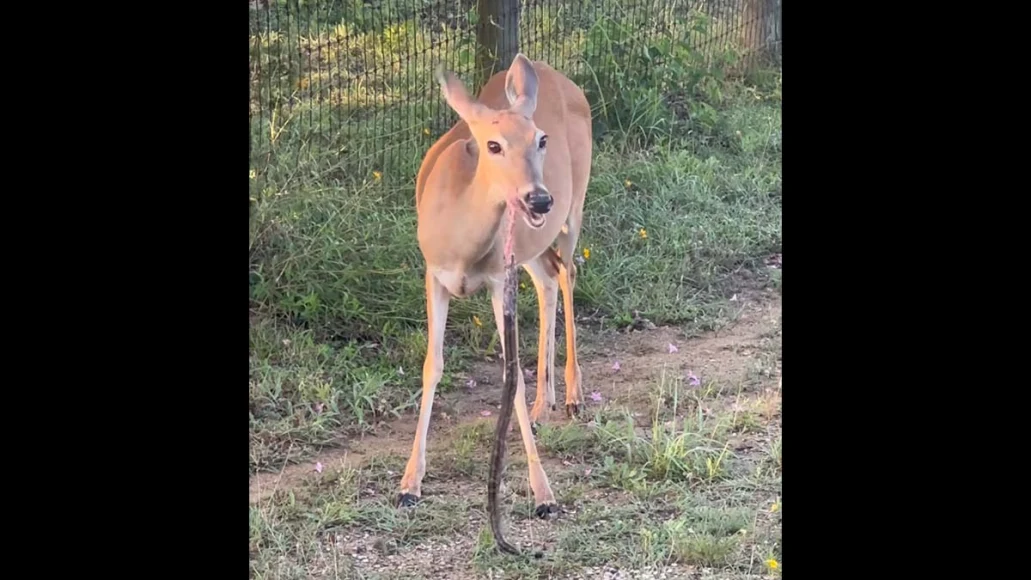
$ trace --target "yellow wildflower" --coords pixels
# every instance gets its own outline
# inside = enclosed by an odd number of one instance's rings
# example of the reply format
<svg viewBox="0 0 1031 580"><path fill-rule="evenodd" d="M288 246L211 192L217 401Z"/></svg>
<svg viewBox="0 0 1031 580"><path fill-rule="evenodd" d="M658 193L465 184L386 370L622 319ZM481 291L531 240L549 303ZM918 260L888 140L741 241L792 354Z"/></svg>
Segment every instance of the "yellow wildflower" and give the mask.
<svg viewBox="0 0 1031 580"><path fill-rule="evenodd" d="M639 231L639 235L641 239L647 239L648 235L646 229L642 228Z"/></svg>
<svg viewBox="0 0 1031 580"><path fill-rule="evenodd" d="M251 179L255 179L256 177L256 171L253 169L252 168L249 172L249 178Z"/></svg>
<svg viewBox="0 0 1031 580"><path fill-rule="evenodd" d="M590 258L590 254L591 252L589 248L584 248L583 251L583 256L585 260L589 259Z"/></svg>
<svg viewBox="0 0 1031 580"><path fill-rule="evenodd" d="M780 507L780 506L779 502L774 502L771 507L770 510L771 512L775 512L779 511Z"/></svg>
<svg viewBox="0 0 1031 580"><path fill-rule="evenodd" d="M431 133L429 128L424 128L423 130L423 134L427 136L429 136Z"/></svg>
<svg viewBox="0 0 1031 580"><path fill-rule="evenodd" d="M626 188L628 188L632 187L633 183L629 180L625 180L624 184Z"/></svg>
<svg viewBox="0 0 1031 580"><path fill-rule="evenodd" d="M481 327L482 327L482 321L475 315L473 315L473 321L476 326Z"/></svg>
<svg viewBox="0 0 1031 580"><path fill-rule="evenodd" d="M768 568L772 570L778 570L780 565L778 561L775 559L771 558L765 561Z"/></svg>
<svg viewBox="0 0 1031 580"><path fill-rule="evenodd" d="M378 181L382 178L382 173L378 171L373 171L372 174L375 180Z"/></svg>
<svg viewBox="0 0 1031 580"><path fill-rule="evenodd" d="M525 290L526 288L526 287L525 283L521 282L520 284L520 288Z"/></svg>

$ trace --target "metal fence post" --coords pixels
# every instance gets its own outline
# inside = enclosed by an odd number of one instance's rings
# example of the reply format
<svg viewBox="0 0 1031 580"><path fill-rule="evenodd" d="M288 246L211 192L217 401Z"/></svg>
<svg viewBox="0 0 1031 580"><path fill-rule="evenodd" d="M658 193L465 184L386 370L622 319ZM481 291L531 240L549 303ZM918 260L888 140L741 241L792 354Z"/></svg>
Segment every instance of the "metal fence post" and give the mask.
<svg viewBox="0 0 1031 580"><path fill-rule="evenodd" d="M492 75L509 67L519 49L519 0L477 0L478 21L476 33L476 86L481 88Z"/></svg>

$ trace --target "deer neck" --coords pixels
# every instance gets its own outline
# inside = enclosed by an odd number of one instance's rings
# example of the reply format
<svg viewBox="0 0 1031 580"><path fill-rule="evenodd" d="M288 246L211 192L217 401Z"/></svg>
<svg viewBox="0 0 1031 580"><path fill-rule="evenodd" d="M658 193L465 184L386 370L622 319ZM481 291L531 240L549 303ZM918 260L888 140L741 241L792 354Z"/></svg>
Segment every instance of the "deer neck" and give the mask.
<svg viewBox="0 0 1031 580"><path fill-rule="evenodd" d="M502 191L494 185L493 181L482 168L478 166L474 177L463 193L463 203L458 205L465 210L461 218L467 233L465 239L470 253L469 257L474 264L490 253L499 240L499 232L505 211L505 198Z"/></svg>
<svg viewBox="0 0 1031 580"><path fill-rule="evenodd" d="M505 211L504 193L492 186L492 182L488 175L478 167L472 179L466 187L458 190L444 203L435 204L437 209L423 218L435 229L433 236L435 249L433 261L443 268L470 273L478 269L480 264L498 244L498 235Z"/></svg>

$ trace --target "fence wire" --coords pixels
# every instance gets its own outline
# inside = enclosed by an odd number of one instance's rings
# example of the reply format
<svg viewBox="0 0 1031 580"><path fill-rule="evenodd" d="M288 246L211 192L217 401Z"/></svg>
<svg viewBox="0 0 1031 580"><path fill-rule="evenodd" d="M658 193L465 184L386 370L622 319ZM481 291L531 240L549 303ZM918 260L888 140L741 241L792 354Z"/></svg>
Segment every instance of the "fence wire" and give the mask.
<svg viewBox="0 0 1031 580"><path fill-rule="evenodd" d="M412 180L425 150L457 121L432 78L438 62L458 74L475 94L482 79L476 77L477 27L495 26L510 38L514 35L513 16L502 9L512 5L518 12L518 48L532 59L545 61L583 86L599 120L604 121L625 108L626 87L648 77L675 110L678 85L687 81L690 71L673 65L687 61L694 68L747 66L761 59L780 59L780 0L522 0L516 3L491 0L251 0L250 25L250 107L252 156L295 155L298 165L318 154L340 155L339 170L354 177L374 172ZM489 14L489 21L480 23L479 14Z"/></svg>

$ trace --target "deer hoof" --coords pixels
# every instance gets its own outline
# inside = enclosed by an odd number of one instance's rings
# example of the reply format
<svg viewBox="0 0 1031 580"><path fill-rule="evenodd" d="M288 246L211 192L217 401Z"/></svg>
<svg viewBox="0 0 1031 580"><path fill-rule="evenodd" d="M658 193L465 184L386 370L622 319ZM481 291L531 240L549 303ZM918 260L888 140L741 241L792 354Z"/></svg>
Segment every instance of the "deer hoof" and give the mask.
<svg viewBox="0 0 1031 580"><path fill-rule="evenodd" d="M535 511L535 515L539 518L543 519L547 519L550 515L559 513L559 508L556 504L552 503L546 503L540 505L536 507Z"/></svg>
<svg viewBox="0 0 1031 580"><path fill-rule="evenodd" d="M403 493L399 495L398 504L399 508L415 506L419 501L419 497L409 493Z"/></svg>

